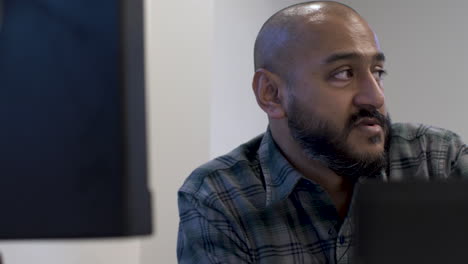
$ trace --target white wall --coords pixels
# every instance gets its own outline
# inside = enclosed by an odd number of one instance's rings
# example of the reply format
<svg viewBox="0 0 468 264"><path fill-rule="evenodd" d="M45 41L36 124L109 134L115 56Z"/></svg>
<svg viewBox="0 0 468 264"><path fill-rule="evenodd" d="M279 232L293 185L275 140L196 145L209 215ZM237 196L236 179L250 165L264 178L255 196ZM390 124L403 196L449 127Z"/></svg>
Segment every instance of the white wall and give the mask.
<svg viewBox="0 0 468 264"><path fill-rule="evenodd" d="M267 118L257 105L251 86L254 69L253 60L253 48L256 36L262 25L273 13L282 8L301 1L285 0L258 0L254 1L244 0L215 0L214 47L213 84L211 104L210 141L210 156L214 157L223 154L256 135L264 132L267 126Z"/></svg>
<svg viewBox="0 0 468 264"><path fill-rule="evenodd" d="M395 120L427 123L451 129L457 132L468 141L468 126L465 115L465 100L468 96L468 91L465 79L468 68L468 34L466 27L468 20L466 13L468 9L468 2L463 0L430 1L380 0L376 1L366 0L350 0L349 3L365 17L379 36L382 47L387 56L389 74L385 81L385 92L390 110Z"/></svg>
<svg viewBox="0 0 468 264"><path fill-rule="evenodd" d="M209 159L209 115L212 55L212 24L213 8L211 0L195 0L161 1L147 0L147 46L148 110L150 118L149 129L150 140L152 188L155 196L155 222L156 236L142 241L142 264L176 263L176 248L178 221L177 200L177 190L192 170Z"/></svg>
<svg viewBox="0 0 468 264"><path fill-rule="evenodd" d="M13 241L2 241L0 244L0 251L3 256L3 263L6 264L97 264L121 264L140 263L140 241L137 239L130 239L104 239L82 240L61 240Z"/></svg>

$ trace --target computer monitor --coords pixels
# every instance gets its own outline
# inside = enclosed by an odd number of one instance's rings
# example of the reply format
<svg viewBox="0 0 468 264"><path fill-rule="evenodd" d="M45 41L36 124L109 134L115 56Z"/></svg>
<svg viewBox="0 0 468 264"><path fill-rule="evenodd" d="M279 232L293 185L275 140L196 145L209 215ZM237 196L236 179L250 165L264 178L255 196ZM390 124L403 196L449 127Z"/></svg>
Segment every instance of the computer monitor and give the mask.
<svg viewBox="0 0 468 264"><path fill-rule="evenodd" d="M369 181L359 186L356 198L355 220L357 233L355 253L356 263L369 264L391 264L395 263L404 264L423 263L427 264L444 263L463 263L466 258L466 252L465 239L468 233L466 225L468 221L468 182L464 180L448 180L414 181L388 182Z"/></svg>
<svg viewBox="0 0 468 264"><path fill-rule="evenodd" d="M3 0L0 35L0 239L38 238L102 237L151 234L151 206L147 178L147 163L145 101L143 22L143 0L69 0L65 1L43 0Z"/></svg>

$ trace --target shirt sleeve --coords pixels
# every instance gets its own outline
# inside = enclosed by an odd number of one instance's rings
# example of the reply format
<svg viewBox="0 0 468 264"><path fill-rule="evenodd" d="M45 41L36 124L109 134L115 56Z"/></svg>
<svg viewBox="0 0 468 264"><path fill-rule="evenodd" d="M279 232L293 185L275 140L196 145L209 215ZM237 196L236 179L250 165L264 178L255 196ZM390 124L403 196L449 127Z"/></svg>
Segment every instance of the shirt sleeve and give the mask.
<svg viewBox="0 0 468 264"><path fill-rule="evenodd" d="M178 262L182 264L189 263L207 263L211 264L224 263L234 263L238 264L247 263L252 263L247 247L235 230L234 223L229 218L220 208L215 208L202 202L191 194L179 192L178 201L180 220L177 247L177 252Z"/></svg>
<svg viewBox="0 0 468 264"><path fill-rule="evenodd" d="M448 147L448 152L450 160L450 164L448 164L448 168L449 168L448 172L449 178L455 178L468 179L468 148L467 146L458 135L454 134L453 133L453 137Z"/></svg>

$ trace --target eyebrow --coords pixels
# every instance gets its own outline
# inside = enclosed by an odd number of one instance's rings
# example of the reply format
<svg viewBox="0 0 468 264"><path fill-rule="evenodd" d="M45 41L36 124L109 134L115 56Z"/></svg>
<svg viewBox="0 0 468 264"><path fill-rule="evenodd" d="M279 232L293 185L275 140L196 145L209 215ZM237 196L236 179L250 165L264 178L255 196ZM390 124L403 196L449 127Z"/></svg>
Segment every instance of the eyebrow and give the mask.
<svg viewBox="0 0 468 264"><path fill-rule="evenodd" d="M339 53L333 54L328 57L324 60L323 64L330 64L337 61L341 60L358 59L362 58L363 57L362 54L358 53L351 52L347 53ZM376 54L375 54L372 59L375 61L380 61L384 62L385 61L385 57L384 53L380 52Z"/></svg>

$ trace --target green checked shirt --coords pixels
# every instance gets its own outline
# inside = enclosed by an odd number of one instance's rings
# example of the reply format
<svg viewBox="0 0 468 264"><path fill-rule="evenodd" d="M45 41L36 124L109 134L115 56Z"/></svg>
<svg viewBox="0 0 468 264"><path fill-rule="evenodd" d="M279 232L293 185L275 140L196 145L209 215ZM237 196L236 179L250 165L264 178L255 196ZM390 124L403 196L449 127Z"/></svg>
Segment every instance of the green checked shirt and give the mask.
<svg viewBox="0 0 468 264"><path fill-rule="evenodd" d="M196 169L188 178L180 189L178 195L180 219L177 256L180 263L318 263L343 264L352 263L353 244L352 203L347 217L341 222L331 199L322 187L307 179L294 169L282 155L275 144L269 131L242 145L226 155L219 157ZM468 149L456 134L446 130L422 125L410 124L394 124L389 155L389 166L388 173L382 172L379 177L384 181L414 178L431 180L468 176Z"/></svg>

